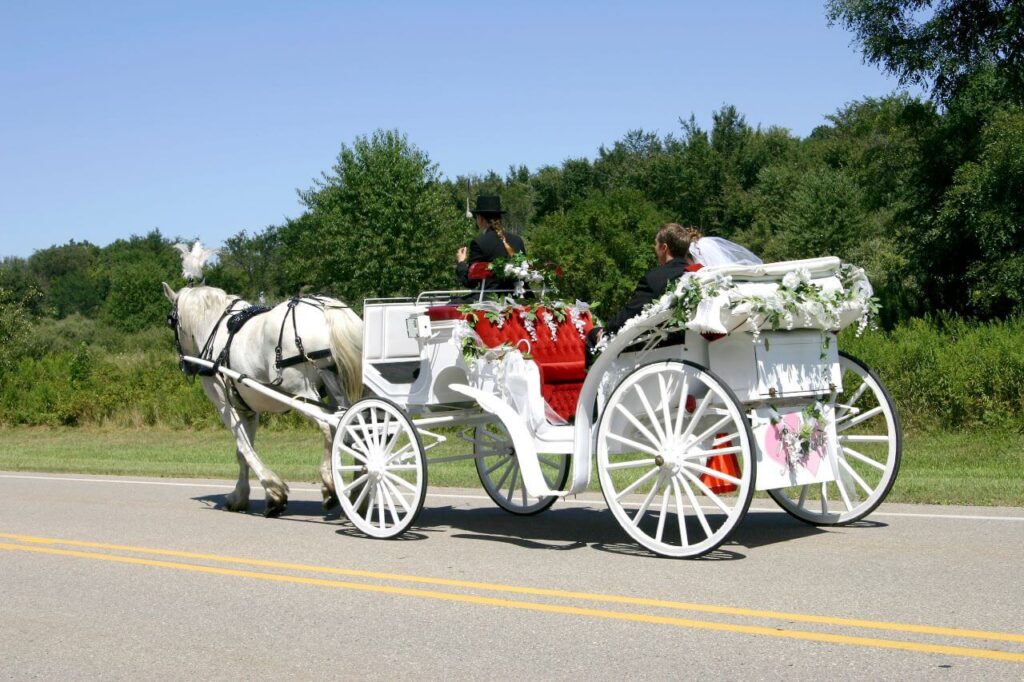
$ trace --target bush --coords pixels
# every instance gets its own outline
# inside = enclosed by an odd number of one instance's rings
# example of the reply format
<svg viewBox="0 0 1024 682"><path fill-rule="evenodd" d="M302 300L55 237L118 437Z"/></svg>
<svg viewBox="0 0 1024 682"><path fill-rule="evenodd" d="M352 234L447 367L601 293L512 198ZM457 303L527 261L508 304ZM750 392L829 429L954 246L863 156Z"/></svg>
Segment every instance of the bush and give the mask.
<svg viewBox="0 0 1024 682"><path fill-rule="evenodd" d="M893 395L905 427L956 429L981 426L1024 427L1024 319L985 323L968 322L958 318L915 319L901 324L889 332L867 333L859 340L849 329L840 337L840 348L856 356L874 368Z"/></svg>

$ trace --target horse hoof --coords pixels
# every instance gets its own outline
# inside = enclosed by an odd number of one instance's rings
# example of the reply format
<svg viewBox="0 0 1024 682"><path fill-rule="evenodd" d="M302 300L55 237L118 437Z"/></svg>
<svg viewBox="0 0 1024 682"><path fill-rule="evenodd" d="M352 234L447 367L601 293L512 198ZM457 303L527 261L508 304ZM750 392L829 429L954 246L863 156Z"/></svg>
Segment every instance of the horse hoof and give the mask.
<svg viewBox="0 0 1024 682"><path fill-rule="evenodd" d="M338 507L340 504L338 497L334 494L329 495L324 497L322 502L323 510L327 512Z"/></svg>
<svg viewBox="0 0 1024 682"><path fill-rule="evenodd" d="M275 518L280 516L285 510L288 502L275 503L268 500L264 514L266 518Z"/></svg>

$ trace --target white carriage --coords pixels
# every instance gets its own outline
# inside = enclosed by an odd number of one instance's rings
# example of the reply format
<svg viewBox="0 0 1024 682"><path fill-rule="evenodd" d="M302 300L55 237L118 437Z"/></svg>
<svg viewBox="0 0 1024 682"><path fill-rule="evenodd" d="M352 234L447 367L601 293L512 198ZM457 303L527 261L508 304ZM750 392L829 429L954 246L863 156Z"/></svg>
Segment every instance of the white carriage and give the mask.
<svg viewBox="0 0 1024 682"><path fill-rule="evenodd" d="M825 258L766 265L707 268L684 278L675 289L613 337L589 371L584 371L581 339L565 336L582 332L580 320L535 325L528 335L503 334L504 343L470 360L462 351L476 315L452 303L457 292L427 292L414 299L370 299L364 304L363 380L369 396L337 412L296 400L294 408L335 428L332 462L335 487L346 515L359 530L373 537L397 537L414 523L425 499L429 464L472 459L486 492L503 510L534 515L563 497L586 491L595 472L612 515L634 540L657 555L698 557L722 545L746 513L755 491L765 491L789 514L814 525L848 524L866 516L885 498L899 470L901 432L893 402L878 377L865 364L837 350L836 331L863 318L871 290L860 272L852 279L837 258ZM538 350L559 331L579 358L545 357ZM227 376L257 390L266 388L220 367ZM447 443L466 442L466 453L456 455Z"/></svg>

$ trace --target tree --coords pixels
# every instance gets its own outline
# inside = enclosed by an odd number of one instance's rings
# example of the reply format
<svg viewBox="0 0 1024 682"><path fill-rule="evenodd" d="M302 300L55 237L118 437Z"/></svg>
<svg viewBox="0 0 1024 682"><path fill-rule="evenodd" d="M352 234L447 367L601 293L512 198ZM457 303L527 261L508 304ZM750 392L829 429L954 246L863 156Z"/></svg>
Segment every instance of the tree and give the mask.
<svg viewBox="0 0 1024 682"><path fill-rule="evenodd" d="M977 162L968 162L958 169L953 185L945 195L935 229L929 236L929 242L941 242L959 256L959 267L955 271L934 273L935 278L957 293L966 312L985 317L1024 313L1024 111L1019 110L998 115L983 131L983 151Z"/></svg>
<svg viewBox="0 0 1024 682"><path fill-rule="evenodd" d="M653 241L659 225L664 222L664 215L636 189L619 189L606 194L595 194L571 210L547 216L531 232L530 252L543 261L550 261L563 268L565 274L560 286L566 297L601 304L600 315L614 314L632 292L639 277L654 265Z"/></svg>
<svg viewBox="0 0 1024 682"><path fill-rule="evenodd" d="M902 84L917 84L929 87L937 101L947 102L955 97L976 74L991 68L1000 81L1007 100L1024 105L1024 5L1018 0L828 0L827 13L830 23L839 23L854 33L863 48L865 59L899 78Z"/></svg>
<svg viewBox="0 0 1024 682"><path fill-rule="evenodd" d="M414 295L424 289L454 287L454 251L472 236L472 226L453 205L429 157L397 131L378 131L369 137L358 137L351 146L343 145L331 173L325 175L310 189L299 194L310 211L304 225L312 232L308 237L291 234L284 241L297 249L287 256L294 263L304 260L309 284L330 289L358 305L364 297Z"/></svg>

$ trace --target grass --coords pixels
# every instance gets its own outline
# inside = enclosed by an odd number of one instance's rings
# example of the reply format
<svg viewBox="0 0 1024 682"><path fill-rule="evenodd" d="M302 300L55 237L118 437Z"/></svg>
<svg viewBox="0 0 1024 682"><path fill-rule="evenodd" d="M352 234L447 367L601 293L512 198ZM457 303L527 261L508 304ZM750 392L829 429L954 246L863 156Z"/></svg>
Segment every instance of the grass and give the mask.
<svg viewBox="0 0 1024 682"><path fill-rule="evenodd" d="M0 429L0 470L168 477L235 478L237 474L232 436L225 430L175 430L157 427L136 429L83 427L74 428L22 427ZM905 437L902 468L888 502L1016 506L1024 506L1024 433L1002 429L976 429L956 432L929 431L908 433ZM289 483L317 482L321 443L319 433L312 430L259 431L256 444L265 462ZM430 465L429 478L431 486L480 486L471 461ZM469 451L454 439L430 453L437 456L454 455Z"/></svg>

